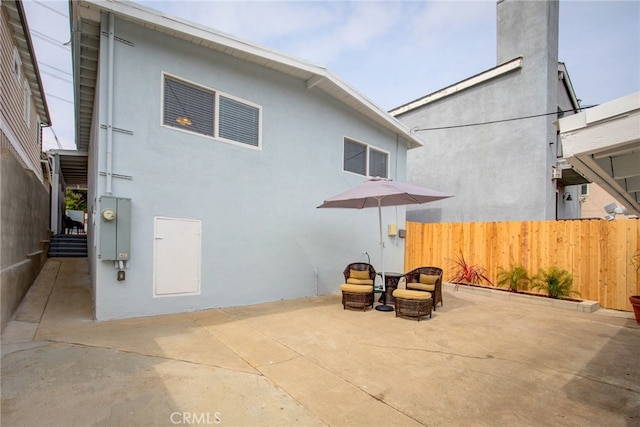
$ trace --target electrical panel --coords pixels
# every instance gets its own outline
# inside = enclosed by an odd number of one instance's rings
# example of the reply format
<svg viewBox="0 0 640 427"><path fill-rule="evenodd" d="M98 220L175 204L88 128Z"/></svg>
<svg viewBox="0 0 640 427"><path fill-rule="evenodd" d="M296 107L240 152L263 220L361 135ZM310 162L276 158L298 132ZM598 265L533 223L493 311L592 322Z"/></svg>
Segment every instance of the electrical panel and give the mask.
<svg viewBox="0 0 640 427"><path fill-rule="evenodd" d="M130 252L131 230L131 199L106 196L102 196L99 200L100 236L98 257L102 260L125 261L129 260Z"/></svg>

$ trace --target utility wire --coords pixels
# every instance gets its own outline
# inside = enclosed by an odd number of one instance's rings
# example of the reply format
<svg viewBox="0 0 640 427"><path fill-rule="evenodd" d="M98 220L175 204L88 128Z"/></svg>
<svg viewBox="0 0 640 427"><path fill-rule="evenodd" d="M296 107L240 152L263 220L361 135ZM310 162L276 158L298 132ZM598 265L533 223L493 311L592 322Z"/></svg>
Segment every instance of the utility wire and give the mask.
<svg viewBox="0 0 640 427"><path fill-rule="evenodd" d="M411 133L415 133L423 131L442 130L477 126L507 122L527 119L548 116L552 115L556 115L568 112L576 112L572 109L570 110L566 110L527 116L491 121L457 125L437 127L427 128L423 128L415 127L411 129ZM580 107L580 109L587 109L593 107L597 105L591 105L593 106Z"/></svg>
<svg viewBox="0 0 640 427"><path fill-rule="evenodd" d="M51 65L47 64L43 62L39 62L39 65L42 66L50 68L68 76L72 76L73 75L69 72L63 69L55 67Z"/></svg>
<svg viewBox="0 0 640 427"><path fill-rule="evenodd" d="M58 76L53 73L47 71L41 70L40 73L41 74L47 75L51 77L70 84L74 83L71 80L63 78Z"/></svg>
<svg viewBox="0 0 640 427"><path fill-rule="evenodd" d="M66 102L66 103L73 104L73 101L68 100L58 96L50 94L46 94L46 97L49 98L53 98Z"/></svg>
<svg viewBox="0 0 640 427"><path fill-rule="evenodd" d="M39 5L67 19L68 17L67 15L51 7L44 4L43 2L35 0L31 0L33 4L34 3Z"/></svg>
<svg viewBox="0 0 640 427"><path fill-rule="evenodd" d="M35 30L31 30L31 32L35 38L38 38L48 43L60 48L64 49L69 50L69 46L55 39Z"/></svg>
<svg viewBox="0 0 640 427"><path fill-rule="evenodd" d="M52 133L56 142L57 145L59 149L63 149L63 147L58 138L58 137L53 128L53 126L49 126L48 128Z"/></svg>

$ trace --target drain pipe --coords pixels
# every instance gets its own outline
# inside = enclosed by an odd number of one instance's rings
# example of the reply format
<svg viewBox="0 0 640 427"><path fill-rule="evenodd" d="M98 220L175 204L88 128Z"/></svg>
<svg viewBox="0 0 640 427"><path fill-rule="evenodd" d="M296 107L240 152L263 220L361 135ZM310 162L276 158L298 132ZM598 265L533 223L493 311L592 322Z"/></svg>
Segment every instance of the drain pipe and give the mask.
<svg viewBox="0 0 640 427"><path fill-rule="evenodd" d="M107 128L106 159L106 195L112 195L113 161L113 95L114 91L113 86L114 76L114 46L115 42L114 37L114 13L108 13L108 56L107 61L108 65L107 76Z"/></svg>

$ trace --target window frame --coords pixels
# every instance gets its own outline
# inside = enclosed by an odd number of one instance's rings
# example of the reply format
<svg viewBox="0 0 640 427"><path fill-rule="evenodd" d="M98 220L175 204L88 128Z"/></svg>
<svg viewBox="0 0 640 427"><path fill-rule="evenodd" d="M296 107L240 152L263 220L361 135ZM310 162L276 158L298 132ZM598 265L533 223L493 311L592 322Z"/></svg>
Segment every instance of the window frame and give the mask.
<svg viewBox="0 0 640 427"><path fill-rule="evenodd" d="M39 115L37 116L36 117L36 131L37 129L36 136L36 143L39 150L41 153L43 147L42 146L42 125L41 120Z"/></svg>
<svg viewBox="0 0 640 427"><path fill-rule="evenodd" d="M12 73L14 76L16 80L18 87L22 87L21 71L22 63L20 55L18 50L15 46L13 49L13 56Z"/></svg>
<svg viewBox="0 0 640 427"><path fill-rule="evenodd" d="M28 129L31 129L31 98L32 94L31 89L26 78L24 81L23 94L23 118L26 125Z"/></svg>
<svg viewBox="0 0 640 427"><path fill-rule="evenodd" d="M343 136L342 166L343 172L369 178L374 178L375 176L370 175L371 161L371 149L382 154L386 155L386 174L383 178L389 178L390 174L390 163L391 157L390 152L382 149L378 147L348 136ZM345 169L345 145L347 141L356 144L361 145L365 147L365 176L359 173Z"/></svg>
<svg viewBox="0 0 640 427"><path fill-rule="evenodd" d="M259 105L227 93L217 91L215 98L215 110L216 116L214 122L214 132L217 138L218 139L224 142L245 147L250 147L254 149L261 150L262 144L262 106ZM220 105L220 98L223 97L258 110L257 139L258 137L258 145L249 144L237 141L220 136L220 114L221 110Z"/></svg>
<svg viewBox="0 0 640 427"><path fill-rule="evenodd" d="M587 183L585 184L581 184L580 191L580 195L581 197L585 197L589 195L590 191L589 190L589 184Z"/></svg>
<svg viewBox="0 0 640 427"><path fill-rule="evenodd" d="M160 123L161 127L167 128L173 130L187 133L208 139L212 139L218 141L242 147L260 151L262 150L262 141L263 107L260 105L242 98L227 93L166 72L161 72L161 95L160 99L161 107ZM176 127L165 124L165 82L167 78L193 87L209 93L213 95L213 134L212 136L180 127ZM254 145L220 136L220 97L224 97L249 107L254 108L258 111L257 136L257 145Z"/></svg>

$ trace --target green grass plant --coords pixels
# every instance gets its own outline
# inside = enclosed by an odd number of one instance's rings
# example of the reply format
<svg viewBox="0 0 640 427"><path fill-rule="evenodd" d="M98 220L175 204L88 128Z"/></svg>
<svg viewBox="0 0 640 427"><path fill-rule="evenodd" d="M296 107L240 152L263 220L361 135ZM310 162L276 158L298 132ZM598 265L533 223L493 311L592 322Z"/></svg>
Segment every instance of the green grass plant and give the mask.
<svg viewBox="0 0 640 427"><path fill-rule="evenodd" d="M578 295L580 294L572 289L573 281L573 275L567 271L554 266L547 269L540 269L539 274L534 277L532 289L539 289L546 292L549 297L557 299L565 299L574 294Z"/></svg>
<svg viewBox="0 0 640 427"><path fill-rule="evenodd" d="M505 287L512 291L527 290L530 280L528 273L524 267L520 265L516 265L512 264L508 270L502 267L498 267L497 280L497 285L501 287Z"/></svg>

